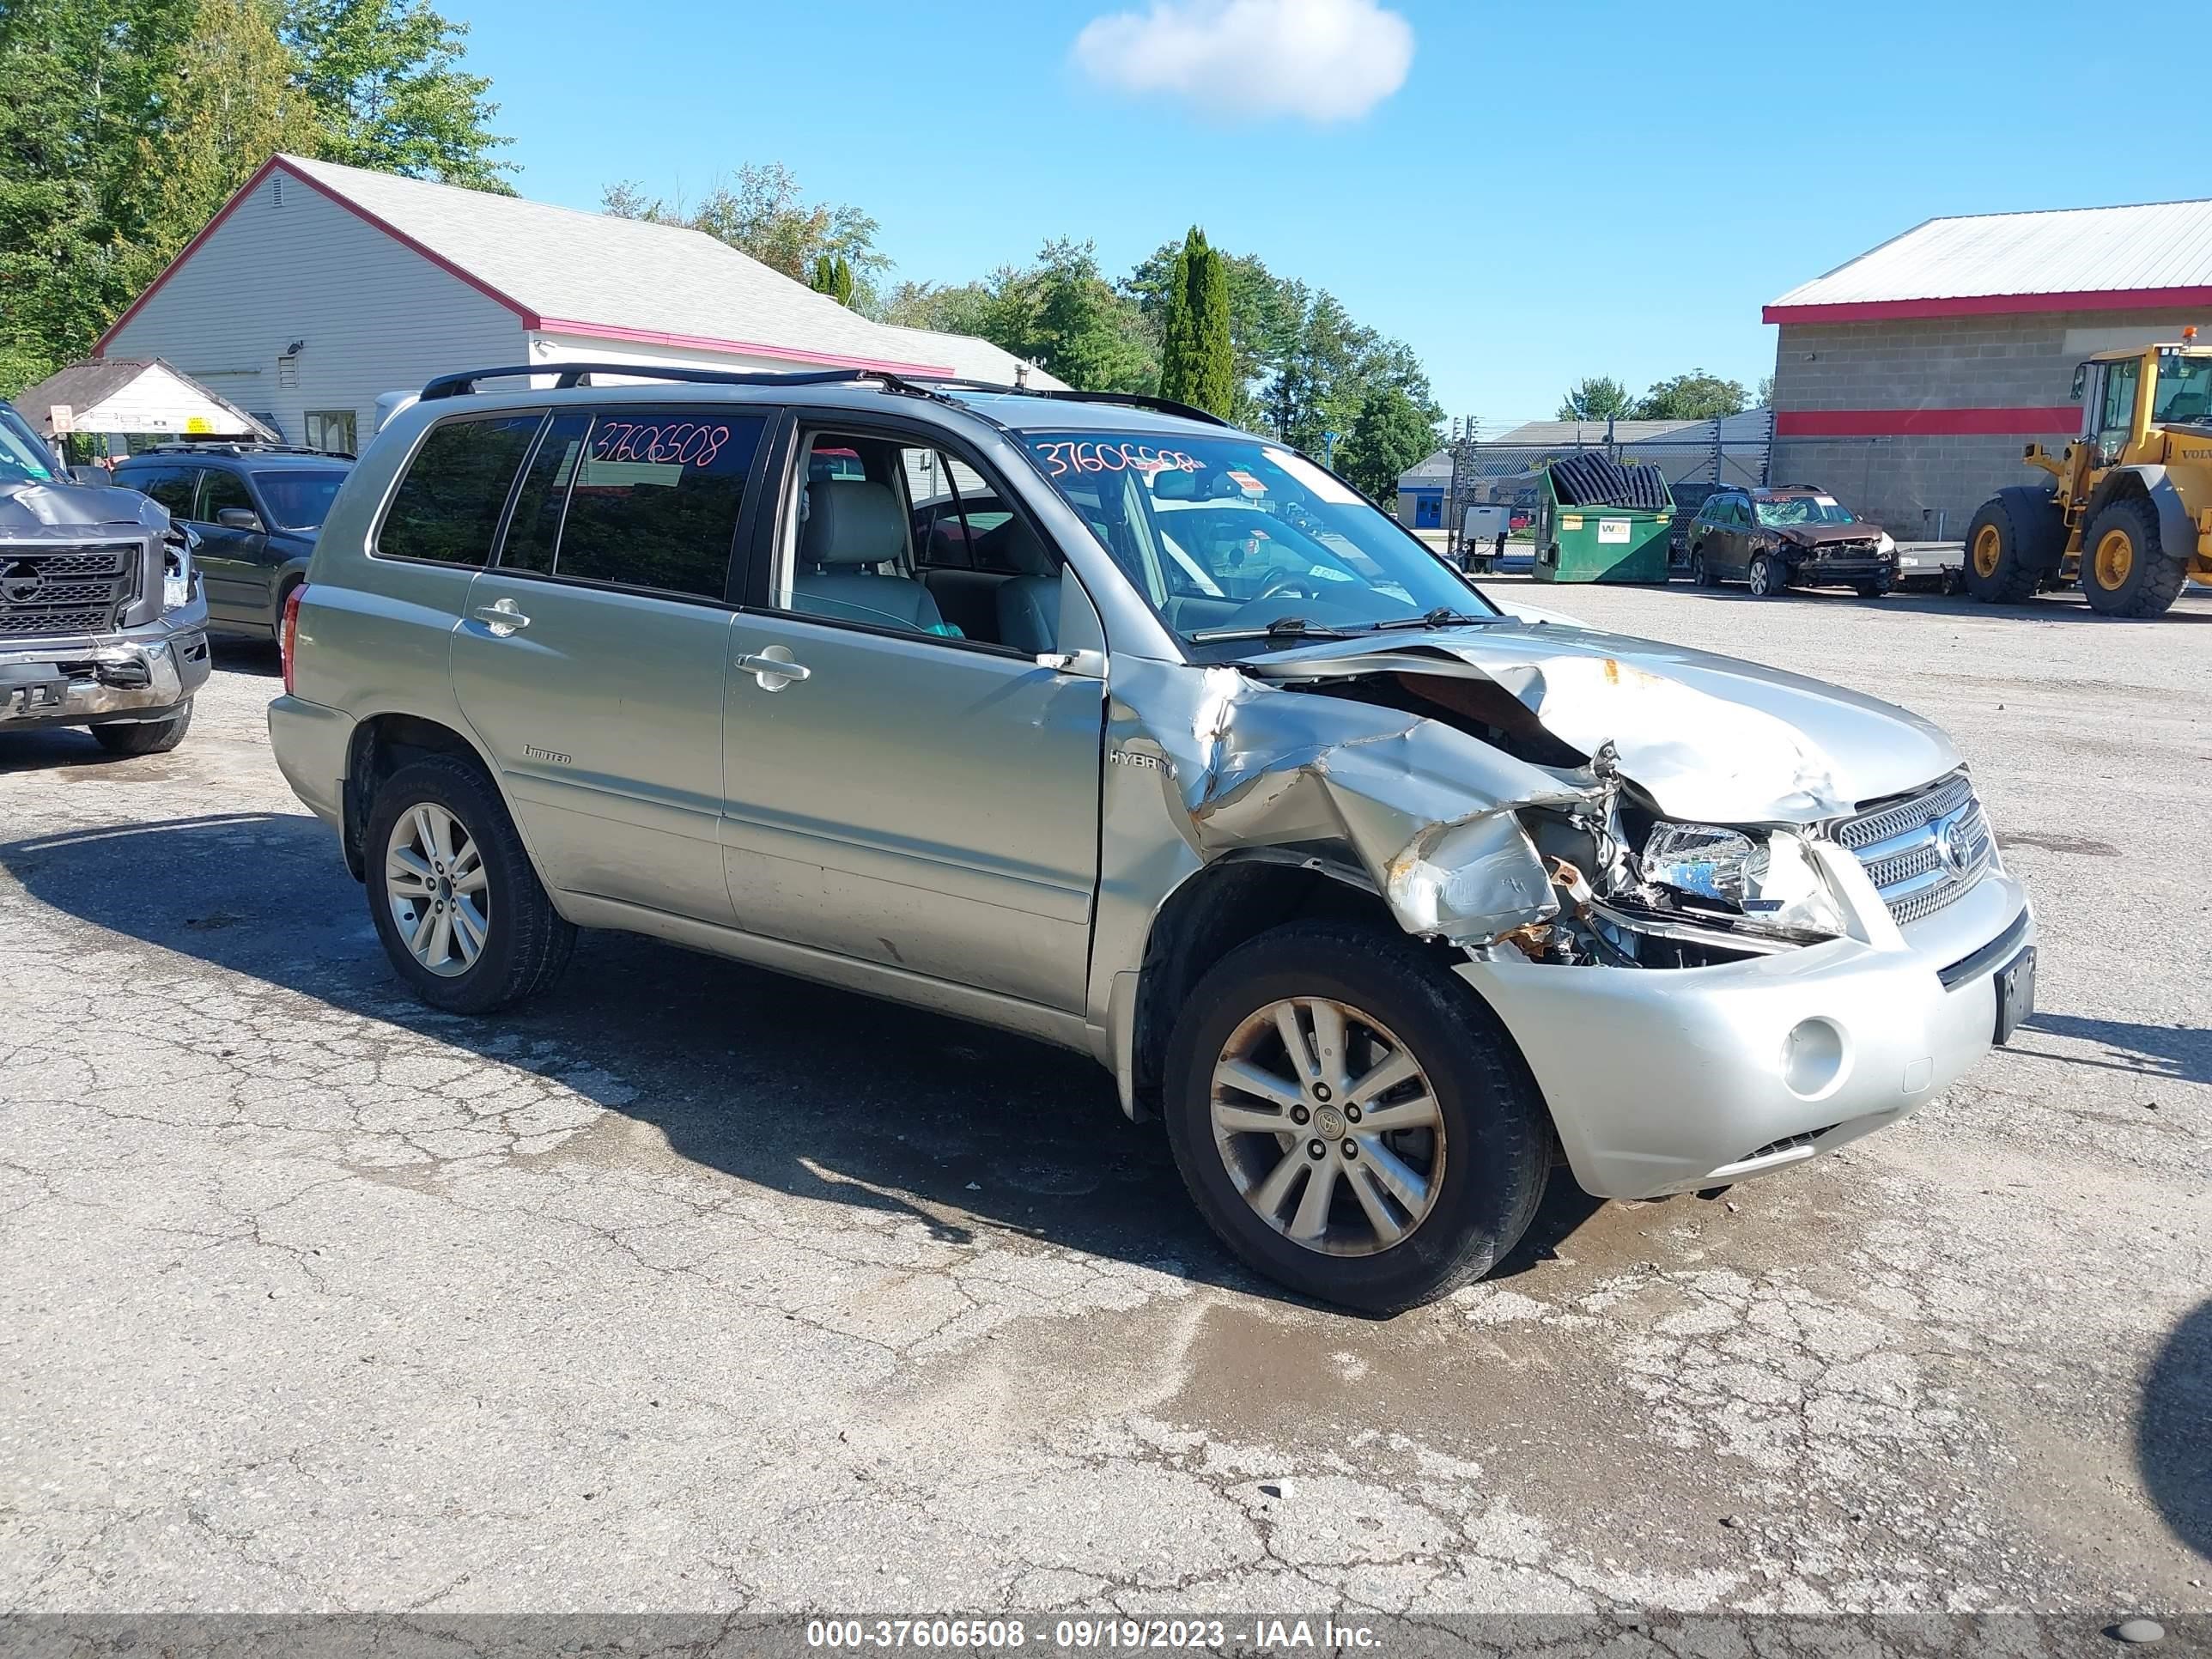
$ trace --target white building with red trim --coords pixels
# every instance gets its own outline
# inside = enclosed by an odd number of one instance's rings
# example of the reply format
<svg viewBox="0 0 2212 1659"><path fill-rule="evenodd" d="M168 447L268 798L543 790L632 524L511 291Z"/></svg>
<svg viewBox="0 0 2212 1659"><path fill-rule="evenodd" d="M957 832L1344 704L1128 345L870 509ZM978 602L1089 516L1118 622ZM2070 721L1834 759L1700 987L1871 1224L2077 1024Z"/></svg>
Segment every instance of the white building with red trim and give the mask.
<svg viewBox="0 0 2212 1659"><path fill-rule="evenodd" d="M768 370L848 368L1012 383L1018 368L1034 386L1063 384L983 339L879 325L702 233L282 155L260 169L98 341L100 356L166 359L295 441L349 449L371 435L379 397L466 368L592 361Z"/></svg>
<svg viewBox="0 0 2212 1659"><path fill-rule="evenodd" d="M2093 352L2174 338L2190 323L2212 332L2212 200L1935 219L1776 299L1763 313L1779 329L1774 392L1774 480L1824 485L1902 538L1960 538L1975 509L2001 486L2035 481L2020 461L2028 441L2058 443L2078 433L2081 411L2069 400L2075 365Z"/></svg>

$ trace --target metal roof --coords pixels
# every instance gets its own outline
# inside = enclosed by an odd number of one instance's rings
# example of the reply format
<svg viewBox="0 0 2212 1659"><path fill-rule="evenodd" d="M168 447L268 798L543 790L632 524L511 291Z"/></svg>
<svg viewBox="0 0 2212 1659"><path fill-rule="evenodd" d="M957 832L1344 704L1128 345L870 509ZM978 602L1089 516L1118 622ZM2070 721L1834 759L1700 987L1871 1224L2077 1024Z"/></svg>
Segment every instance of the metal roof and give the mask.
<svg viewBox="0 0 2212 1659"><path fill-rule="evenodd" d="M526 327L546 332L769 358L796 363L881 369L913 374L961 375L1012 357L985 342L880 325L703 233L282 154L264 167L168 267L173 271L274 173L293 179L336 202L515 313ZM102 337L103 343L167 279L167 270Z"/></svg>
<svg viewBox="0 0 2212 1659"><path fill-rule="evenodd" d="M208 419L212 430L226 434L247 434L276 441L280 436L263 422L207 386L160 358L96 358L71 364L17 394L15 406L46 435L53 437L52 412L57 405L70 408L76 429L94 432L182 429L184 420L194 416ZM175 428L116 425L112 422L125 417L102 409L119 394L137 389L142 407L155 405L175 413L178 423ZM139 385L150 378L155 384L150 388Z"/></svg>
<svg viewBox="0 0 2212 1659"><path fill-rule="evenodd" d="M2212 199L2114 207L2063 210L1931 219L1818 278L1790 289L1765 308L1764 321L1777 323L2081 309L2136 310L2212 304Z"/></svg>

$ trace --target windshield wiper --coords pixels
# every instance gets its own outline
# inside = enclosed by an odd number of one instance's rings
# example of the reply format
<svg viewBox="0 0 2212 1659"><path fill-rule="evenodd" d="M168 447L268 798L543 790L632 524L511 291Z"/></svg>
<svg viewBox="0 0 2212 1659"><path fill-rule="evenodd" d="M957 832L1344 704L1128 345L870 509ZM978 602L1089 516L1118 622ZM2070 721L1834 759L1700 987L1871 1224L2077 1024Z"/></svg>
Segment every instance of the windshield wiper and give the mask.
<svg viewBox="0 0 2212 1659"><path fill-rule="evenodd" d="M1482 614L1457 611L1447 607L1440 607L1419 617L1389 620L1372 624L1372 631L1392 629L1430 629L1468 625L1484 625L1504 620L1503 614Z"/></svg>
<svg viewBox="0 0 2212 1659"><path fill-rule="evenodd" d="M1345 639L1355 636L1351 630L1312 624L1303 617L1288 616L1277 618L1261 628L1218 629L1201 630L1188 636L1193 643L1204 644L1221 641L1255 639Z"/></svg>

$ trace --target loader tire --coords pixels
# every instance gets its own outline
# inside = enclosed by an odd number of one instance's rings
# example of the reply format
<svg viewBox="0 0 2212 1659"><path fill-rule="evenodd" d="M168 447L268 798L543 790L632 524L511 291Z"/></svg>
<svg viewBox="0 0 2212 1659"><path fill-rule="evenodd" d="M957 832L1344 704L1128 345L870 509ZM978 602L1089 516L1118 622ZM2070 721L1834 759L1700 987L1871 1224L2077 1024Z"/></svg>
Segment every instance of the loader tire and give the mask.
<svg viewBox="0 0 2212 1659"><path fill-rule="evenodd" d="M2047 520L2022 522L2023 505L2018 496L2000 495L1985 503L1974 517L1966 537L1963 575L1967 592L1985 604L2021 604L2031 599L2057 562L2053 541L2063 536L2063 526L2055 505L2049 507Z"/></svg>
<svg viewBox="0 0 2212 1659"><path fill-rule="evenodd" d="M2091 608L2106 616L2142 619L2160 616L2174 604L2187 577L2187 560L2169 556L2163 549L2156 510L2152 502L2140 497L2127 497L2107 503L2091 520L2084 535L2080 584Z"/></svg>

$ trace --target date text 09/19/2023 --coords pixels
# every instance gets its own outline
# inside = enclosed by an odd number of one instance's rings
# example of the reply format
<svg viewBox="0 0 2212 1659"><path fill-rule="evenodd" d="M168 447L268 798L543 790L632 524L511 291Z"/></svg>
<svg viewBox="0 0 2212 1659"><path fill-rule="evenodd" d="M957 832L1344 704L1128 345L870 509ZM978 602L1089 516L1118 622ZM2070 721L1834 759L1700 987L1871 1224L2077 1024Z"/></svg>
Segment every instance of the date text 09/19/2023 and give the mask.
<svg viewBox="0 0 2212 1659"><path fill-rule="evenodd" d="M1036 1646L1065 1652L1212 1650L1234 1644L1240 1650L1340 1651L1376 1646L1376 1634L1366 1626L1337 1624L1333 1619L1066 1617L1032 1622L1015 1614L987 1618L851 1618L809 1620L805 1635L808 1647L832 1651L903 1648L988 1652Z"/></svg>

